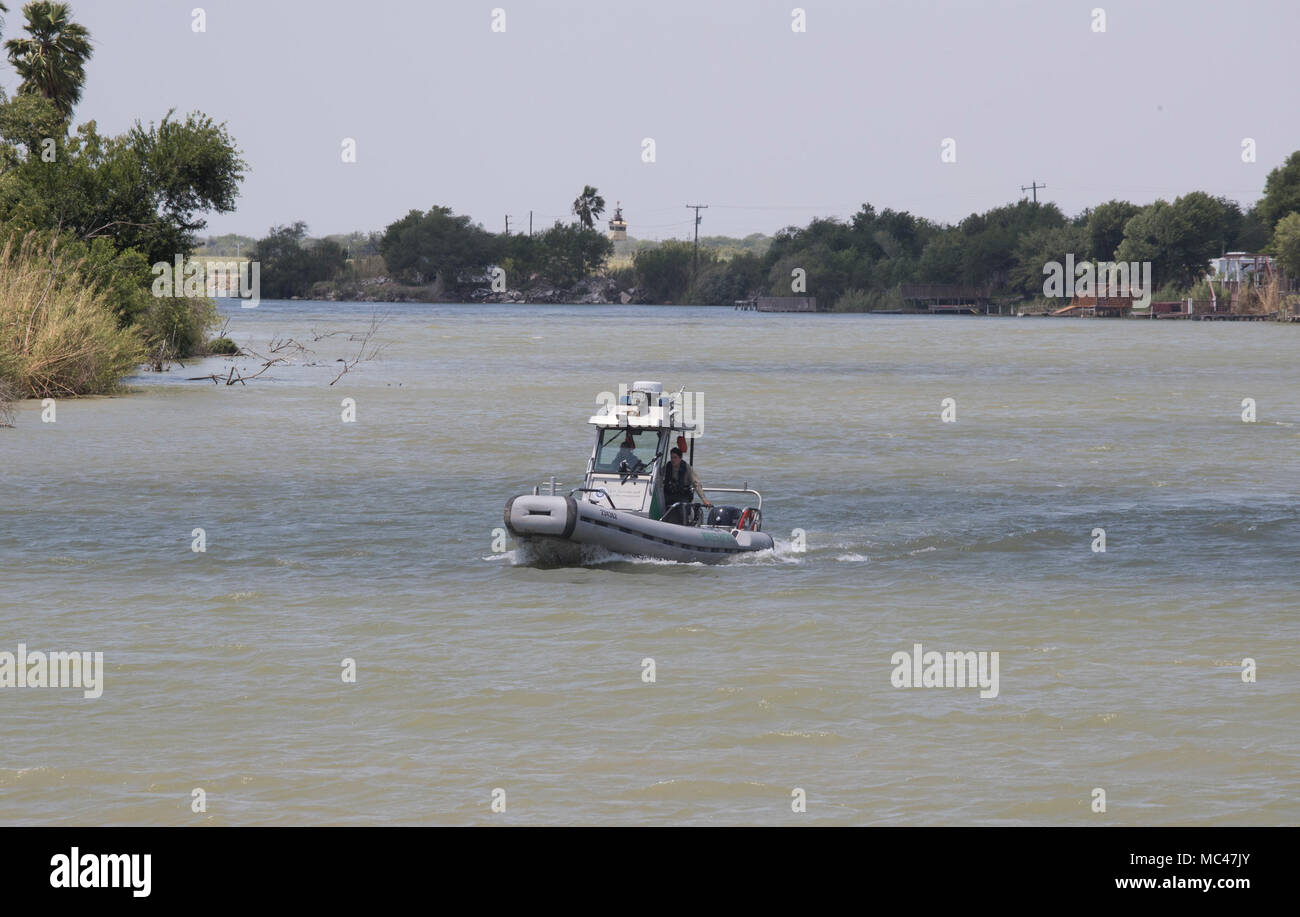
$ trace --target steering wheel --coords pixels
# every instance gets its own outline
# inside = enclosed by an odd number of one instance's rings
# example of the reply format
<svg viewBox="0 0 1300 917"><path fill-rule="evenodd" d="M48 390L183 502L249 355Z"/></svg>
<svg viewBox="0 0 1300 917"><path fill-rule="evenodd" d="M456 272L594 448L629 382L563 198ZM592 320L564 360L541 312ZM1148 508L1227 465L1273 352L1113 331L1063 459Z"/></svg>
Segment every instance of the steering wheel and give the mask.
<svg viewBox="0 0 1300 917"><path fill-rule="evenodd" d="M619 466L619 471L621 478L620 483L626 483L629 478L634 477L649 467L646 462L638 459L634 467L629 467L628 462L624 459Z"/></svg>

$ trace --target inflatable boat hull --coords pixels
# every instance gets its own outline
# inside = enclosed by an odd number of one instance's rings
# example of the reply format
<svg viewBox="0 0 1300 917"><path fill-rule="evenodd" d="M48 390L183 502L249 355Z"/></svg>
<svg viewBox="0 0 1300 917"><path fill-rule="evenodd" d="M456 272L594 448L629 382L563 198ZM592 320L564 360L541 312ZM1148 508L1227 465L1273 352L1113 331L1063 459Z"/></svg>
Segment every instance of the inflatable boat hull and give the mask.
<svg viewBox="0 0 1300 917"><path fill-rule="evenodd" d="M567 496L525 495L513 497L506 505L505 522L509 531L517 538L541 549L544 553L563 556L567 552L555 550L567 545L600 547L615 553L688 562L722 563L739 554L771 549L774 543L772 537L766 533L704 526L688 526L658 521L636 513L611 509Z"/></svg>

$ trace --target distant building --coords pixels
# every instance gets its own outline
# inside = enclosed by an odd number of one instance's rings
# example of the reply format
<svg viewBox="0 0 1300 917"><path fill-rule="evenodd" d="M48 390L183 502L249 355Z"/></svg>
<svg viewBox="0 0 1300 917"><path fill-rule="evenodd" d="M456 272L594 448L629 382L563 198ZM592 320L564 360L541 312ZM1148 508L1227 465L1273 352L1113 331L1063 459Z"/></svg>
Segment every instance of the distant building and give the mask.
<svg viewBox="0 0 1300 917"><path fill-rule="evenodd" d="M900 295L907 309L923 309L933 313L960 313L991 314L995 309L1000 315L1001 307L994 303L989 289L951 284L923 283L909 284L900 284Z"/></svg>
<svg viewBox="0 0 1300 917"><path fill-rule="evenodd" d="M1229 252L1222 256L1211 260L1208 267L1207 279L1220 285L1229 284L1239 285L1243 281L1250 281L1257 285L1268 282L1276 270L1273 258L1263 254L1243 252Z"/></svg>
<svg viewBox="0 0 1300 917"><path fill-rule="evenodd" d="M1269 287L1274 280L1278 281L1282 294L1300 287L1300 278L1288 278L1272 257L1261 253L1241 252L1230 252L1209 261L1206 277L1213 299L1214 311L1238 312L1243 301L1243 289L1248 292L1253 288L1259 289ZM1221 307L1220 303L1226 304L1226 309Z"/></svg>
<svg viewBox="0 0 1300 917"><path fill-rule="evenodd" d="M621 202L617 202L614 217L609 222L609 231L608 236L611 241L623 241L627 239L627 224L622 215L621 210Z"/></svg>
<svg viewBox="0 0 1300 917"><path fill-rule="evenodd" d="M1077 291L1067 296L1066 305L1048 313L1052 316L1065 317L1127 317L1134 314L1144 317L1151 317L1150 289L1142 290L1121 279L1112 279L1103 275L1095 285L1096 289L1094 295L1082 295ZM1086 288L1081 284L1077 289ZM1174 312L1169 307L1166 312Z"/></svg>
<svg viewBox="0 0 1300 917"><path fill-rule="evenodd" d="M1134 309L1141 309L1139 302L1141 297L1122 284L1116 291L1116 295L1085 296L1075 295L1070 297L1067 305L1050 313L1053 316L1127 317L1133 313Z"/></svg>
<svg viewBox="0 0 1300 917"><path fill-rule="evenodd" d="M238 258L233 257L200 256L193 259L203 266L203 286L207 296L237 297L241 288L241 265L249 261L247 257ZM245 268L245 277L249 276L249 269Z"/></svg>
<svg viewBox="0 0 1300 917"><path fill-rule="evenodd" d="M823 311L818 308L816 297L780 297L765 296L734 301L733 306L734 310L749 311L778 312L814 312Z"/></svg>

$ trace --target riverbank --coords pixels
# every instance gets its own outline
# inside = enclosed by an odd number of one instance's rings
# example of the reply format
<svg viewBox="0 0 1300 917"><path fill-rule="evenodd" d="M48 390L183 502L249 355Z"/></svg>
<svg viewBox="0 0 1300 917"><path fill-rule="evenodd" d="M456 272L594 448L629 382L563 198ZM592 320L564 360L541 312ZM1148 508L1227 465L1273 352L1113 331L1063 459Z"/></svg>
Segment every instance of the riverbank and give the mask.
<svg viewBox="0 0 1300 917"><path fill-rule="evenodd" d="M310 297L291 297L295 300L311 300L328 302L411 303L483 303L604 305L613 304L652 304L642 289L624 284L609 276L595 276L568 287L542 283L520 288L494 289L491 285L448 287L441 283L418 285L403 284L381 277L353 282L334 282L314 284Z"/></svg>
<svg viewBox="0 0 1300 917"><path fill-rule="evenodd" d="M440 285L409 286L384 280L367 284L317 285L310 297L293 297L291 301L438 304L466 303L532 305L648 305L697 306L744 311L739 303L715 304L654 302L639 287L628 287L609 277L594 277L571 287L539 285L523 289L494 290L485 286L449 292ZM1300 302L1288 302L1281 311L1266 313L1216 311L1200 312L1173 311L1169 307L1182 304L1156 303L1152 309L1119 315L1081 308L1062 315L1060 304L1045 304L1040 299L1021 302L1003 302L997 310L963 307L941 307L925 309L888 308L772 309L759 311L822 314L856 314L916 316L1041 317L1064 318L1129 318L1147 320L1246 321L1300 322Z"/></svg>

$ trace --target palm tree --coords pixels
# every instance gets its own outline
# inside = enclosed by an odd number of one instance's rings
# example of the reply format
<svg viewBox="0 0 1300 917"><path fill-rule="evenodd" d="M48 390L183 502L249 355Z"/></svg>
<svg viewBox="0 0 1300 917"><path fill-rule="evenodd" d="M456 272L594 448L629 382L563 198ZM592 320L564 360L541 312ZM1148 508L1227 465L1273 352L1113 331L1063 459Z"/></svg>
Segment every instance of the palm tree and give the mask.
<svg viewBox="0 0 1300 917"><path fill-rule="evenodd" d="M572 210L584 227L592 230L595 218L599 218L605 209L605 200L598 193L596 188L586 185L577 199L573 202Z"/></svg>
<svg viewBox="0 0 1300 917"><path fill-rule="evenodd" d="M23 81L19 88L20 92L38 93L50 100L66 119L80 98L85 78L84 65L92 53L89 32L85 27L71 20L69 4L47 0L35 0L23 6L28 37L10 39L5 43L9 60Z"/></svg>

